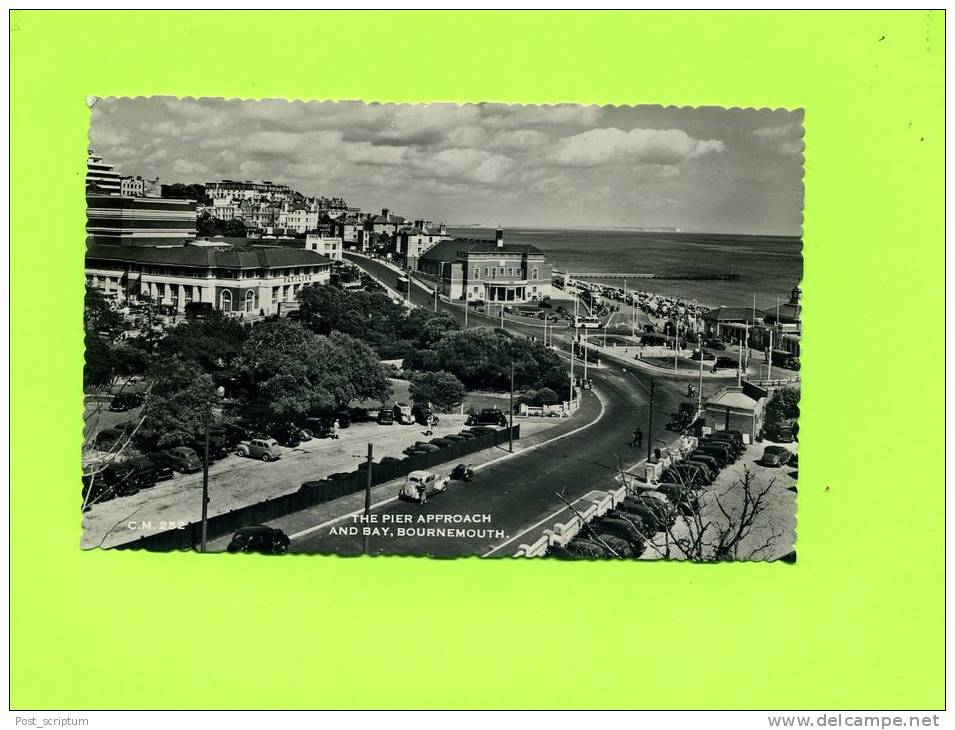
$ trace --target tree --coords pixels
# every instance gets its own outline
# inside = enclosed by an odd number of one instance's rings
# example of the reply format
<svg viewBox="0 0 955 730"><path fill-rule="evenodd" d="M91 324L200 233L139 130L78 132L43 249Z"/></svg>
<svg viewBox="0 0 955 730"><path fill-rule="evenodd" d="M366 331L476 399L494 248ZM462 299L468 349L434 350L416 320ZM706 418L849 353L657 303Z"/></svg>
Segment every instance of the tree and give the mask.
<svg viewBox="0 0 955 730"><path fill-rule="evenodd" d="M175 356L198 363L203 370L208 373L230 367L241 352L243 344L248 336L248 328L237 320L216 310L203 317L185 320L169 331L159 344L159 352L167 358Z"/></svg>
<svg viewBox="0 0 955 730"><path fill-rule="evenodd" d="M797 389L785 388L776 391L767 403L764 418L767 429L799 417L799 404L800 394Z"/></svg>
<svg viewBox="0 0 955 730"><path fill-rule="evenodd" d="M215 396L215 391L211 378L193 362L174 357L158 361L146 376L149 386L149 396L142 412L142 422L136 440L146 448L173 446L194 437L202 432L205 420Z"/></svg>
<svg viewBox="0 0 955 730"><path fill-rule="evenodd" d="M536 391L535 391L531 399L532 405L539 406L553 405L559 402L559 396L555 391L548 387L544 387Z"/></svg>
<svg viewBox="0 0 955 730"><path fill-rule="evenodd" d="M449 412L461 404L466 396L466 390L464 386L453 374L442 371L436 372L419 372L412 377L409 389L409 393L413 401L417 403L430 403L434 409L440 412Z"/></svg>
<svg viewBox="0 0 955 730"><path fill-rule="evenodd" d="M352 393L351 397L338 403L339 406L347 406L353 400L366 400L371 399L384 402L391 396L392 386L385 368L380 362L376 354L368 345L344 333L334 332L328 339L333 348L337 363L347 373Z"/></svg>

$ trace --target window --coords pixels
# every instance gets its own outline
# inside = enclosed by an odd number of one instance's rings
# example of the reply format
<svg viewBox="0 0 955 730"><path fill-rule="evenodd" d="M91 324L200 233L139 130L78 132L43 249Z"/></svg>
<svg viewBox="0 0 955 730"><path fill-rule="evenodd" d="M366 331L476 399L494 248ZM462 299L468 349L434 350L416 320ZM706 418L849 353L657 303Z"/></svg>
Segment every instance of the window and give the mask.
<svg viewBox="0 0 955 730"><path fill-rule="evenodd" d="M228 290L222 290L220 297L220 309L225 312L232 312L232 293Z"/></svg>
<svg viewBox="0 0 955 730"><path fill-rule="evenodd" d="M508 267L507 270L507 277L509 278L513 278L513 274L514 270L513 267Z"/></svg>
<svg viewBox="0 0 955 730"><path fill-rule="evenodd" d="M245 312L249 313L254 312L255 308L255 294L254 290L247 290L245 297Z"/></svg>
<svg viewBox="0 0 955 730"><path fill-rule="evenodd" d="M480 276L480 267L474 267L474 278L479 280Z"/></svg>
<svg viewBox="0 0 955 730"><path fill-rule="evenodd" d="M484 277L487 278L489 277L489 269L490 268L486 267L484 269Z"/></svg>
<svg viewBox="0 0 955 730"><path fill-rule="evenodd" d="M539 271L537 266L532 269L532 279L537 280L539 275Z"/></svg>

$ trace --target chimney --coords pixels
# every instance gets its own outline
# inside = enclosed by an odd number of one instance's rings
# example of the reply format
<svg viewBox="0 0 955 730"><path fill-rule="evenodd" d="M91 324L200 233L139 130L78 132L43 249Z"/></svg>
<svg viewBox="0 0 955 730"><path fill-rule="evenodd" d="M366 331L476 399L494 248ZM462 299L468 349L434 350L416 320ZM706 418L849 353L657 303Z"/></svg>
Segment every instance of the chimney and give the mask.
<svg viewBox="0 0 955 730"><path fill-rule="evenodd" d="M381 215L386 218L388 217L389 213L390 212L388 208L383 208L382 211Z"/></svg>
<svg viewBox="0 0 955 730"><path fill-rule="evenodd" d="M504 244L504 235L503 228L499 225L496 231L496 242L497 248L503 248Z"/></svg>

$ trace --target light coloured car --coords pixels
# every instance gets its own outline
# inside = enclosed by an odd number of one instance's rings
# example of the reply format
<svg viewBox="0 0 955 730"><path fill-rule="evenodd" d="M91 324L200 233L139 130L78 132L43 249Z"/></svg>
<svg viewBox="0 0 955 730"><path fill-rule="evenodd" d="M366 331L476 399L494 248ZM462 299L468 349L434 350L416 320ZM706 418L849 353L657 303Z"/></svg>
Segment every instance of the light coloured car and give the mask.
<svg viewBox="0 0 955 730"><path fill-rule="evenodd" d="M436 475L436 473L422 470L418 470L408 473L399 493L399 498L416 501L423 502L426 498L445 491L449 482L449 477Z"/></svg>
<svg viewBox="0 0 955 730"><path fill-rule="evenodd" d="M236 447L236 454L240 456L249 458L260 459L267 462L277 460L281 455L281 450L275 439L267 438L269 439L251 439L250 441L242 442Z"/></svg>

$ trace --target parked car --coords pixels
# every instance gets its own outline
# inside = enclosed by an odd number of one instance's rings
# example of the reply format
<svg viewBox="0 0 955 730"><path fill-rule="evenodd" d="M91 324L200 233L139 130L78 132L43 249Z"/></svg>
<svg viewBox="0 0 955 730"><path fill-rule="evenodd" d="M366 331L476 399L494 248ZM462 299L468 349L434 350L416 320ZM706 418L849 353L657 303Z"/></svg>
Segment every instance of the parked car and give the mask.
<svg viewBox="0 0 955 730"><path fill-rule="evenodd" d="M705 347L715 350L725 350L726 346L720 339L716 338L706 338L703 343Z"/></svg>
<svg viewBox="0 0 955 730"><path fill-rule="evenodd" d="M779 467L784 466L789 463L791 456L790 452L786 448L779 446L769 446L764 449L762 457L760 459L760 463L765 466L774 467Z"/></svg>
<svg viewBox="0 0 955 730"><path fill-rule="evenodd" d="M598 534L608 534L612 536L623 540L627 542L630 548L643 547L643 541L638 530L634 524L627 520L611 517L604 517L594 522L592 526Z"/></svg>
<svg viewBox="0 0 955 730"><path fill-rule="evenodd" d="M700 449L695 449L689 456L688 460L691 462L698 462L706 465L710 472L715 475L726 464L711 454L706 453Z"/></svg>
<svg viewBox="0 0 955 730"><path fill-rule="evenodd" d="M722 435L723 431L708 435L700 439L700 444L708 447L711 446L722 448L727 450L735 462L745 449L744 445L738 442L731 435Z"/></svg>
<svg viewBox="0 0 955 730"><path fill-rule="evenodd" d="M394 421L401 425L412 425L415 421L412 412L411 406L402 402L396 402L393 407L393 415Z"/></svg>
<svg viewBox="0 0 955 730"><path fill-rule="evenodd" d="M243 457L258 459L268 462L281 458L281 450L275 439L269 438L254 438L248 441L240 443L236 449L236 454Z"/></svg>
<svg viewBox="0 0 955 730"><path fill-rule="evenodd" d="M416 403L412 408L412 415L416 422L421 425L428 425L429 421L434 415L432 409L426 404L420 404Z"/></svg>
<svg viewBox="0 0 955 730"><path fill-rule="evenodd" d="M256 553L270 555L286 554L291 543L289 538L283 530L262 525L241 528L235 532L232 539L227 548L228 553Z"/></svg>
<svg viewBox="0 0 955 730"><path fill-rule="evenodd" d="M655 486L657 491L664 495L671 504L684 515L690 515L699 511L700 505L696 489L691 486L685 486L680 484L670 483L662 483Z"/></svg>
<svg viewBox="0 0 955 730"><path fill-rule="evenodd" d="M461 430L457 435L465 441L469 441L474 440L478 435L468 430Z"/></svg>
<svg viewBox="0 0 955 730"><path fill-rule="evenodd" d="M468 440L467 438L458 434L448 434L440 438L456 443L460 443L464 442Z"/></svg>
<svg viewBox="0 0 955 730"><path fill-rule="evenodd" d="M359 423L371 421L372 419L371 411L366 408L351 408L349 412L350 423Z"/></svg>
<svg viewBox="0 0 955 730"><path fill-rule="evenodd" d="M708 486L712 481L702 469L694 465L683 463L679 463L671 466L664 473L664 478L667 482L680 483L697 486Z"/></svg>
<svg viewBox="0 0 955 730"><path fill-rule="evenodd" d="M728 446L722 445L716 442L705 441L701 441L696 449L692 452L694 456L713 458L716 468L723 468L736 460Z"/></svg>
<svg viewBox="0 0 955 730"><path fill-rule="evenodd" d="M440 448L446 448L451 446L455 443L453 441L443 438L435 438L431 439L429 443Z"/></svg>
<svg viewBox="0 0 955 730"><path fill-rule="evenodd" d="M471 426L495 426L506 427L508 423L506 416L500 409L494 408L485 408L478 412L469 415L466 421L466 425Z"/></svg>
<svg viewBox="0 0 955 730"><path fill-rule="evenodd" d="M709 483L715 481L718 471L710 467L707 461L699 460L691 456L690 458L686 459L683 463L690 465L696 466L703 471L704 474Z"/></svg>
<svg viewBox="0 0 955 730"><path fill-rule="evenodd" d="M469 432L475 435L475 437L481 436L496 432L496 429L490 427L484 426L476 426L468 429Z"/></svg>
<svg viewBox="0 0 955 730"><path fill-rule="evenodd" d="M146 458L155 465L157 472L157 480L164 480L173 478L175 469L175 463L168 453L163 451L147 453Z"/></svg>
<svg viewBox="0 0 955 730"><path fill-rule="evenodd" d="M380 425L392 425L394 422L394 414L392 409L384 409L379 410L377 418L377 423Z"/></svg>
<svg viewBox="0 0 955 730"><path fill-rule="evenodd" d="M767 429L766 436L768 439L777 443L793 443L795 439L793 430L791 426L787 424L777 425Z"/></svg>
<svg viewBox="0 0 955 730"><path fill-rule="evenodd" d="M380 459L379 464L384 465L389 465L400 464L403 460L395 457L389 456L385 456Z"/></svg>
<svg viewBox="0 0 955 730"><path fill-rule="evenodd" d="M398 495L400 499L422 502L428 497L444 492L447 488L449 481L449 477L442 477L432 472L420 470L411 472L407 475Z"/></svg>
<svg viewBox="0 0 955 730"><path fill-rule="evenodd" d="M298 447L301 443L301 429L293 424L287 423L282 423L268 429L269 433L279 445L294 448Z"/></svg>
<svg viewBox="0 0 955 730"><path fill-rule="evenodd" d="M716 358L712 367L713 373L721 369L731 369L735 370L738 369L739 365L738 361L733 358L720 356Z"/></svg>
<svg viewBox="0 0 955 730"><path fill-rule="evenodd" d="M431 452L440 451L440 447L436 445L429 443L418 441L414 444L410 445L403 450L403 453L410 455L413 451L422 452Z"/></svg>
<svg viewBox="0 0 955 730"><path fill-rule="evenodd" d="M184 446L176 446L165 451L172 463L174 469L182 473L189 473L197 471L202 467L202 461L198 455L192 448Z"/></svg>
<svg viewBox="0 0 955 730"><path fill-rule="evenodd" d="M144 395L140 393L120 393L115 396L110 403L109 410L113 412L125 412L142 405L145 401Z"/></svg>
<svg viewBox="0 0 955 730"><path fill-rule="evenodd" d="M227 445L224 435L214 433L210 430L209 439L209 451L210 463L214 461L222 459L229 455L230 451ZM205 452L205 443L204 436L199 436L188 441L185 445L194 450L201 460Z"/></svg>

